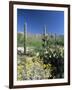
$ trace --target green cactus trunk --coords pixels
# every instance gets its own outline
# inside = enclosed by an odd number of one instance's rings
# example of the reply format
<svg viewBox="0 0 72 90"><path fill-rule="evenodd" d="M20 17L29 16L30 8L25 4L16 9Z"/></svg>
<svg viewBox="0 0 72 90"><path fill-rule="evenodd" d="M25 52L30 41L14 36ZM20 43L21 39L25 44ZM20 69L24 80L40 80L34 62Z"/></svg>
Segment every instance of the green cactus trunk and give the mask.
<svg viewBox="0 0 72 90"><path fill-rule="evenodd" d="M57 48L56 45L57 47L56 42L56 32L55 35L55 49Z"/></svg>
<svg viewBox="0 0 72 90"><path fill-rule="evenodd" d="M24 54L26 54L26 36L27 30L26 32L27 28L27 24L25 22L24 25Z"/></svg>
<svg viewBox="0 0 72 90"><path fill-rule="evenodd" d="M47 34L46 31L46 26L44 26L43 39L42 37L43 44L41 45L45 48L47 44L47 40L46 35Z"/></svg>

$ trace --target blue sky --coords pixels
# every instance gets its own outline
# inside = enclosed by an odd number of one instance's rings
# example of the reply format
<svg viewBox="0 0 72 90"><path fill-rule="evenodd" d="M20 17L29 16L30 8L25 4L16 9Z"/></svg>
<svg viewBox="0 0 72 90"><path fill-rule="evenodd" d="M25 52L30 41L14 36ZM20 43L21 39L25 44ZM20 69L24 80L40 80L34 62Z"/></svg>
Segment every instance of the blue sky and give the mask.
<svg viewBox="0 0 72 90"><path fill-rule="evenodd" d="M27 32L35 34L39 34L37 33L41 34L42 33L44 29L44 25L46 25L47 29L47 32L50 33L55 33L61 35L65 34L64 33L64 12L62 11L57 11L43 10L35 10L21 9L17 9L17 31L19 32L23 32L24 28L24 22L28 23L27 24Z"/></svg>

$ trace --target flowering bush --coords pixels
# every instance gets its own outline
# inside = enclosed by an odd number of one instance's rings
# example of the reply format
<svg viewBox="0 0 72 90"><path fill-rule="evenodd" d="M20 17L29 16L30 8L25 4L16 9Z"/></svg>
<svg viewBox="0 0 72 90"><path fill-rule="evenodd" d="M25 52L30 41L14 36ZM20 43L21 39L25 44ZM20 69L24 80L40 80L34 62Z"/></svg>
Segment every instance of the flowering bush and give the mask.
<svg viewBox="0 0 72 90"><path fill-rule="evenodd" d="M46 50L44 50L40 51L39 56L30 56L32 57L28 56L18 56L18 66L17 64L18 68L17 66L18 74L17 72L18 80L35 80L48 79L59 78L63 78L64 76L64 52L63 48L61 48L57 47L59 48L54 49L56 48L49 48Z"/></svg>
<svg viewBox="0 0 72 90"><path fill-rule="evenodd" d="M64 76L63 77L64 69L64 49L62 48L57 47L59 48L52 48L54 49L50 48L50 50L48 47L48 50L41 53L40 52L40 56L42 59L44 64L51 64L54 69L55 70L51 73L53 74L52 79L53 77L58 78L63 78Z"/></svg>

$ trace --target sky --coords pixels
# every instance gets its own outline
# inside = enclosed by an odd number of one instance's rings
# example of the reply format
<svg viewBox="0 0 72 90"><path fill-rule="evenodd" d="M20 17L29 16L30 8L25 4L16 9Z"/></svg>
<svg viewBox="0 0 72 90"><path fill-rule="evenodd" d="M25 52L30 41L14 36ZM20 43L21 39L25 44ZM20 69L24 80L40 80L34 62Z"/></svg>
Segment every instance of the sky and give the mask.
<svg viewBox="0 0 72 90"><path fill-rule="evenodd" d="M23 32L24 30L24 23L27 23L27 31L28 33L39 34L43 33L44 27L45 26L46 26L47 32L48 33L55 33L59 35L63 35L64 33L64 12L62 11L57 11L43 10L33 10L29 9L31 10L27 9L17 9L17 31L19 32Z"/></svg>

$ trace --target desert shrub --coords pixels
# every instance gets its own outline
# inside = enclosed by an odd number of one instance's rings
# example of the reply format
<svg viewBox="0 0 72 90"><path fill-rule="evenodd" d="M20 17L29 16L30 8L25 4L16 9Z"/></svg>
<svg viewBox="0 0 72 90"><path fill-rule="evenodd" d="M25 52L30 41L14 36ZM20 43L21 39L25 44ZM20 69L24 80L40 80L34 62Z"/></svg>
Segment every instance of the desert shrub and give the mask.
<svg viewBox="0 0 72 90"><path fill-rule="evenodd" d="M51 64L54 69L54 71L52 69L53 74L54 72L53 76L53 77L58 78L62 78L63 77L64 69L64 50L62 48L58 48L54 49L50 48L52 49L47 49L49 50L44 52L44 49L43 52L40 53L40 57L42 58L43 62L43 63L47 65L47 64Z"/></svg>
<svg viewBox="0 0 72 90"><path fill-rule="evenodd" d="M59 48L54 48L40 49L39 52L39 56L37 57L36 55L30 56L26 55L20 56L18 56L18 58L17 62L18 60L17 65L18 63L17 68L17 70L18 74L17 72L18 78L16 79L21 80L35 80L39 79L37 80L46 79L59 78L63 78L64 77L63 73L64 75L64 51L63 47L57 47Z"/></svg>
<svg viewBox="0 0 72 90"><path fill-rule="evenodd" d="M53 73L52 75L52 73L54 68L53 68L51 64L49 64L45 65L47 64L43 64L42 59L41 61L39 57L23 57L19 59L20 61L21 62L18 61L17 73L18 71L17 76L18 78L16 79L21 80L38 80L36 79L40 80L43 79L47 79L52 78ZM18 58L19 58L19 57L18 56Z"/></svg>

